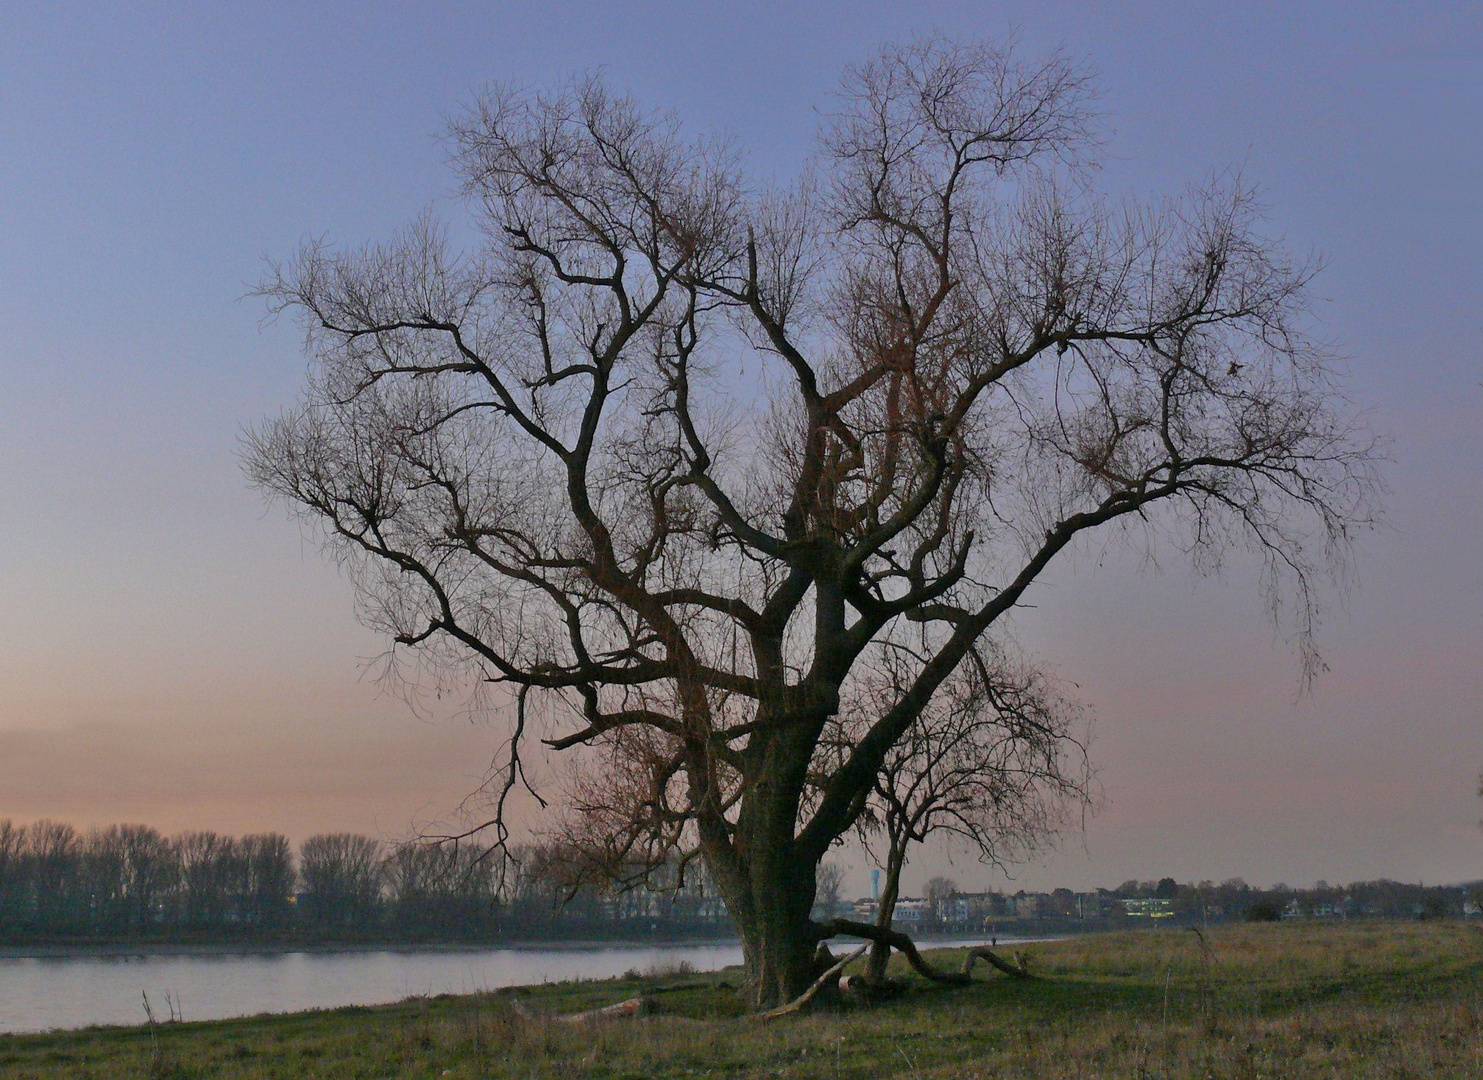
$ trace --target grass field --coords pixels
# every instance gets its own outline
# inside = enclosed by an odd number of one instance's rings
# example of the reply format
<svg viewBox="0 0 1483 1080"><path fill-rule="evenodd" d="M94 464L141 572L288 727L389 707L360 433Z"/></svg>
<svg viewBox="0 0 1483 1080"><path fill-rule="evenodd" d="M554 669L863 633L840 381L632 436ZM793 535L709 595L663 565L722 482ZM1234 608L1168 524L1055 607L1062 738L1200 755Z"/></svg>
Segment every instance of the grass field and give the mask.
<svg viewBox="0 0 1483 1080"><path fill-rule="evenodd" d="M981 972L974 986L947 989L909 979L909 992L889 1005L832 1009L761 1024L742 1016L734 987L739 973L665 974L286 1016L0 1038L0 1075L7 1078L588 1077L1232 1077L1483 1077L1483 929L1447 922L1238 926L1210 930L1207 950L1194 933L1171 928L1081 938L1031 947L1031 982ZM656 994L659 1015L576 1024L531 1017L612 1003L639 993Z"/></svg>

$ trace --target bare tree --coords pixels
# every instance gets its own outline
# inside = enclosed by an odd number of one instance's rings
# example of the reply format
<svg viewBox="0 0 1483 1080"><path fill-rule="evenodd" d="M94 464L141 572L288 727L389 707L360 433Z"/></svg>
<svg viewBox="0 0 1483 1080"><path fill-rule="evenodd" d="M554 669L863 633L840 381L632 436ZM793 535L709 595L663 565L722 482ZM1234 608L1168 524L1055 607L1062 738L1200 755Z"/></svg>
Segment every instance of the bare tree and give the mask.
<svg viewBox="0 0 1483 1080"><path fill-rule="evenodd" d="M0 819L0 925L9 930L21 926L29 912L29 899L27 888L27 831L24 826L17 826L10 818Z"/></svg>
<svg viewBox="0 0 1483 1080"><path fill-rule="evenodd" d="M377 915L384 882L384 869L380 843L372 838L356 834L339 833L310 836L300 847L299 868L309 918L324 926L365 928L373 923Z"/></svg>
<svg viewBox="0 0 1483 1080"><path fill-rule="evenodd" d="M1024 662L1011 659L989 642L980 642L886 755L855 825L868 848L880 841L885 878L878 900L874 927L878 931L870 955L870 977L884 977L891 947L888 940L910 847L936 834L964 843L980 860L998 865L1027 858L1060 833L1090 801L1090 773L1083 740L1078 738L1081 710L1059 692L1043 672ZM905 644L885 657L875 672L873 693L859 696L840 712L835 733L837 759L847 758L856 742L867 734L879 714L901 697L922 660ZM840 920L833 927L846 932L865 933L868 929ZM940 893L952 882L936 878Z"/></svg>
<svg viewBox="0 0 1483 1080"><path fill-rule="evenodd" d="M74 930L85 923L86 908L81 869L82 840L71 825L43 819L33 822L27 830L25 855L35 899L34 923L43 931Z"/></svg>
<svg viewBox="0 0 1483 1080"><path fill-rule="evenodd" d="M935 876L927 881L924 898L928 904L930 917L939 922L947 921L950 904L959 891L957 880L943 876Z"/></svg>
<svg viewBox="0 0 1483 1080"><path fill-rule="evenodd" d="M186 831L173 839L181 879L184 922L194 928L220 927L224 924L231 897L245 891L245 867L237 840L209 831Z"/></svg>
<svg viewBox="0 0 1483 1080"><path fill-rule="evenodd" d="M535 737L579 760L569 798L586 810L592 851L614 866L702 855L743 937L749 984L759 1005L793 997L813 980L814 944L831 931L811 921L818 862L855 823L889 754L982 640L1062 551L1091 529L1163 536L1206 568L1243 543L1265 559L1267 591L1310 662L1316 574L1343 562L1353 529L1371 516L1376 446L1338 398L1329 358L1305 331L1308 269L1267 238L1253 193L1237 180L1216 181L1156 208L1105 205L1079 166L1091 153L1088 76L1063 54L1025 65L1004 51L931 38L888 49L847 72L812 170L794 188L757 191L726 140L689 140L672 116L648 113L591 78L545 92L493 89L453 124L458 166L484 242L460 255L430 218L388 244L344 253L312 242L263 285L273 307L303 316L313 365L305 404L249 436L248 470L256 482L318 524L359 585L363 617L426 669L507 689L511 730L492 800L497 839ZM845 758L823 775L826 729L900 641L914 642L914 667Z"/></svg>
<svg viewBox="0 0 1483 1080"><path fill-rule="evenodd" d="M492 912L497 899L496 890L499 852L492 856L474 845L446 845L416 841L398 845L384 862L392 920L404 931L414 931L422 934L455 932L473 927Z"/></svg>
<svg viewBox="0 0 1483 1080"><path fill-rule="evenodd" d="M244 923L258 929L275 929L287 924L291 914L290 906L295 878L293 853L287 837L276 832L244 835L237 843L243 869L242 892L239 902L239 914Z"/></svg>
<svg viewBox="0 0 1483 1080"><path fill-rule="evenodd" d="M177 847L152 828L141 825L116 825L91 831L83 842L82 861L92 900L95 922L105 931L129 933L147 932L166 919L168 902L180 883L180 861Z"/></svg>
<svg viewBox="0 0 1483 1080"><path fill-rule="evenodd" d="M837 863L825 862L818 865L816 879L815 910L831 917L836 914L840 899L840 893L844 878L844 868Z"/></svg>

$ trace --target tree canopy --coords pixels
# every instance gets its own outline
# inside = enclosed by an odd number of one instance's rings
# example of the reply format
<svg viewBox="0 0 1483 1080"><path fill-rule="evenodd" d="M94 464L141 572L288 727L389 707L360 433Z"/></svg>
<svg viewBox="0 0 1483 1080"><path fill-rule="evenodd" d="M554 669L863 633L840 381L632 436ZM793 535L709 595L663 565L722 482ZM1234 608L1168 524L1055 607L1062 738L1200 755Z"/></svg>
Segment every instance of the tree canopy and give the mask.
<svg viewBox="0 0 1483 1080"><path fill-rule="evenodd" d="M263 284L272 306L304 318L312 367L304 404L250 434L247 466L254 481L315 521L358 583L363 619L421 662L507 687L511 721L495 819L541 737L548 752L575 751L580 762L565 797L571 832L611 868L656 865L672 852L702 854L742 933L756 1001L773 1002L807 985L819 926L810 921L817 863L855 824L888 756L983 641L1003 643L1002 621L1057 555L1090 530L1143 530L1207 566L1236 545L1262 556L1267 595L1309 662L1318 575L1344 561L1353 532L1373 516L1377 443L1340 395L1331 354L1310 332L1310 263L1292 258L1267 230L1253 189L1227 174L1153 205L1110 202L1096 194L1091 78L1063 52L1027 63L1007 50L931 37L888 48L848 71L822 122L818 153L795 184L752 181L729 140L689 136L673 113L649 111L592 77L537 91L495 86L456 117L450 139L479 242L461 251L430 215L387 243L346 250L311 242ZM843 755L826 735L841 711L869 697L870 714ZM894 664L890 700L874 675Z"/></svg>

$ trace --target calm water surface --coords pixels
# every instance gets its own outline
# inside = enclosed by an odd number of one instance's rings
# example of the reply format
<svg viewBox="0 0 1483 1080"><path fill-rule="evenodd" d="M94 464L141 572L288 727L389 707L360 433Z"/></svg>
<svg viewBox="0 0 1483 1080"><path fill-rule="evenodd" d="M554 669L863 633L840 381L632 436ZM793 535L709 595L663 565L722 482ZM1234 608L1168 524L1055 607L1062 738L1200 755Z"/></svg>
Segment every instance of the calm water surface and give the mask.
<svg viewBox="0 0 1483 1080"><path fill-rule="evenodd" d="M169 954L105 955L0 959L0 1032L26 1032L104 1024L139 1024L145 1021L143 997L146 993L157 1018L168 1018L167 994L185 1021L394 1002L411 996L476 992L505 986L618 976L630 969L666 968L689 962L696 970L714 970L743 960L739 944L676 946L627 946L553 949L517 948L424 951L393 949L369 951L173 955Z"/></svg>
<svg viewBox="0 0 1483 1080"><path fill-rule="evenodd" d="M110 1024L144 1023L143 995L147 995L157 1018L168 1018L167 994L186 1021L357 1005L383 1004L419 995L472 993L506 986L618 976L629 970L670 969L686 963L696 970L714 970L743 962L739 944L571 948L505 948L430 951L406 950L216 954L73 955L61 958L0 958L0 1032L29 1032Z"/></svg>

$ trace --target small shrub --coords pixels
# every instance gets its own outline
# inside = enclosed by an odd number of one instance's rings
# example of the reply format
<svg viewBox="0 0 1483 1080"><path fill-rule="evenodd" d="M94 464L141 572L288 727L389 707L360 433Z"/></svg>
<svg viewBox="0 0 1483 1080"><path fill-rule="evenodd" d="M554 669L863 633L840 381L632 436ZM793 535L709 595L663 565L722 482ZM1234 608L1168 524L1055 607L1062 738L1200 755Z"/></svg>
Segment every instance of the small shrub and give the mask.
<svg viewBox="0 0 1483 1080"><path fill-rule="evenodd" d="M645 974L650 978L666 978L680 976L687 976L695 974L695 966L687 960L682 960L676 963L656 963L651 965Z"/></svg>

